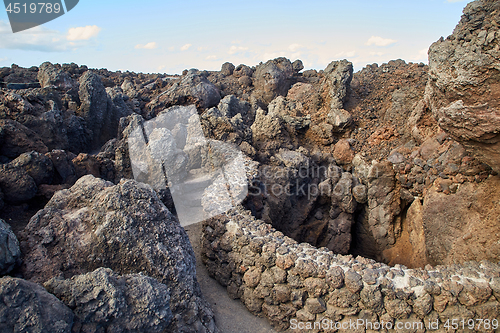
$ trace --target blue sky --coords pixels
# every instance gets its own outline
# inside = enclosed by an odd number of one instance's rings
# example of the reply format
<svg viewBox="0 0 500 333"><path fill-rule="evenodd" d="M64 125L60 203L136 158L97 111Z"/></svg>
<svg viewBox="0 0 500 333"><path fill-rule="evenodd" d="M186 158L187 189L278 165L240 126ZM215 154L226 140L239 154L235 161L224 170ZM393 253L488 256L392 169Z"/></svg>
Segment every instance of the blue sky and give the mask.
<svg viewBox="0 0 500 333"><path fill-rule="evenodd" d="M427 50L431 43L452 33L468 0L369 0L319 1L271 0L263 1L219 0L205 1L199 0L103 1L81 0L71 12L41 26L14 35L11 31L6 11L0 9L0 66L9 66L14 63L27 68L45 61L84 64L92 68L103 68L141 72L163 72L174 74L188 68L219 70L222 63L228 61L237 65L241 63L252 66L279 56L285 56L291 60L302 59L306 68L323 69L331 61L345 58L353 62L356 71L371 63L381 63L400 58L411 62L427 62Z"/></svg>

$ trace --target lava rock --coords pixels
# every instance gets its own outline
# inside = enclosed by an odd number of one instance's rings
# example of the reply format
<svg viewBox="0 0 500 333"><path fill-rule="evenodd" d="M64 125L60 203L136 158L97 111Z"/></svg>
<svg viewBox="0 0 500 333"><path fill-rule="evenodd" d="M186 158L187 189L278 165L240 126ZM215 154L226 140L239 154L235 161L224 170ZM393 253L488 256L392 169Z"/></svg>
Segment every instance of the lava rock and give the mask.
<svg viewBox="0 0 500 333"><path fill-rule="evenodd" d="M0 330L3 332L12 332L16 333L27 332L47 332L68 333L72 333L73 320L74 316L71 310L53 295L49 293L41 286L35 283L16 278L8 277L0 278L0 317L2 320L0 323Z"/></svg>
<svg viewBox="0 0 500 333"><path fill-rule="evenodd" d="M45 208L37 213L23 231L22 250L24 256L21 270L25 277L33 281L44 282L53 277L78 275L90 272L100 267L108 267L119 274L144 272L167 286L170 293L170 306L174 319L167 329L171 331L202 332L212 332L216 330L211 309L202 296L195 274L195 257L187 236L184 230L176 219L163 204L150 186L131 180L123 180L116 186L109 182L88 175L79 179L74 186L67 190L56 192Z"/></svg>
<svg viewBox="0 0 500 333"><path fill-rule="evenodd" d="M280 95L285 96L287 93L291 85L291 79L293 76L294 71L292 65L288 59L282 57L272 60L270 60L265 63L258 66L257 67L254 74L254 85L256 89L253 93L259 98L269 104L276 96Z"/></svg>
<svg viewBox="0 0 500 333"><path fill-rule="evenodd" d="M10 164L0 165L0 188L5 197L5 201L12 204L20 204L26 202L35 197L38 189L35 181L23 168L14 166Z"/></svg>
<svg viewBox="0 0 500 333"><path fill-rule="evenodd" d="M172 319L172 314L169 304L170 299L169 290L166 285L160 283L155 279L139 274L118 275L108 268L99 268L94 271L83 275L74 276L70 279L64 280L53 278L45 283L44 287L71 308L75 315L75 327L80 327L80 332L95 332L100 330L122 332L165 332Z"/></svg>
<svg viewBox="0 0 500 333"><path fill-rule="evenodd" d="M9 273L16 265L20 264L20 260L21 254L18 241L16 237L10 227L7 223L0 219L0 275L4 275Z"/></svg>
<svg viewBox="0 0 500 333"><path fill-rule="evenodd" d="M431 45L429 52L429 80L427 86L425 99L440 127L458 141L463 144L468 151L479 159L491 166L495 171L500 172L500 107L498 99L500 52L497 46L500 39L500 31L497 27L500 15L500 2L492 0L470 2L464 10L464 15L451 36L443 38Z"/></svg>
<svg viewBox="0 0 500 333"><path fill-rule="evenodd" d="M33 151L37 151L41 153L46 153L48 149L39 136L33 131L16 121L5 119L0 119L0 155L2 155L12 159L23 153Z"/></svg>
<svg viewBox="0 0 500 333"><path fill-rule="evenodd" d="M42 88L54 86L61 90L69 90L78 87L78 83L70 77L71 76L60 68L58 68L49 62L45 62L40 65L37 77L39 81Z"/></svg>

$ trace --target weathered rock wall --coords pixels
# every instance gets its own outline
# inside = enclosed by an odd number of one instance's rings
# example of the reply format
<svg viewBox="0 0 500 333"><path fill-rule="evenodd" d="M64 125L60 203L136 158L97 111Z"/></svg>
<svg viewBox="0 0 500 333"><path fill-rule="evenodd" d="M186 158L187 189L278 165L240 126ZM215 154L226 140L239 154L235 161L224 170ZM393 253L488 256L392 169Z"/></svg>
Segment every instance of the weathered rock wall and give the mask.
<svg viewBox="0 0 500 333"><path fill-rule="evenodd" d="M202 243L204 261L210 274L226 287L231 297L240 299L253 314L267 317L276 329L283 330L290 328L290 324L320 322L325 319L339 325L359 320L375 323L391 323L393 328L406 323L422 323L424 329L414 331L425 332L430 322L438 322L441 330L448 320L490 319L490 321L499 317L500 297L500 266L487 261L466 263L462 265L427 267L423 269L409 269L400 265L392 267L361 257L336 255L324 248L317 249L306 243L298 243L242 209L236 209L204 222ZM477 331L493 331L485 329L476 327Z"/></svg>
<svg viewBox="0 0 500 333"><path fill-rule="evenodd" d="M429 50L429 81L426 88L426 100L439 124L439 126L461 143L475 156L492 167L495 171L499 172L500 150L500 110L499 106L500 78L499 61L500 51L500 2L493 0L478 0L467 5L461 20L451 35L432 44Z"/></svg>

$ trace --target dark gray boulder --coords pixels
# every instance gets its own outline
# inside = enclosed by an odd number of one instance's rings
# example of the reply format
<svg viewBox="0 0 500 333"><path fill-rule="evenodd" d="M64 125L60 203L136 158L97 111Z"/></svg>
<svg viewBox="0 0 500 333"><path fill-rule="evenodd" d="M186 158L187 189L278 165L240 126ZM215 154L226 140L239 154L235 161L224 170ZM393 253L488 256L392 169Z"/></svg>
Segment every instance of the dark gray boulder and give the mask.
<svg viewBox="0 0 500 333"><path fill-rule="evenodd" d="M72 332L73 320L74 315L71 310L53 295L49 293L41 286L35 283L16 278L8 277L0 278L0 332L5 333L17 333L36 332L43 333L47 332L56 333L68 333Z"/></svg>
<svg viewBox="0 0 500 333"><path fill-rule="evenodd" d="M10 163L12 166L24 169L33 179L37 186L44 184L51 184L53 179L54 171L54 167L51 159L45 155L34 151L22 154Z"/></svg>
<svg viewBox="0 0 500 333"><path fill-rule="evenodd" d="M91 149L99 147L110 139L116 136L120 117L127 116L132 111L121 104L120 99L123 100L123 95L115 93L111 89L112 97L109 97L99 75L90 71L86 71L80 78L79 96L81 103L78 115L82 117L86 122L87 128L92 131L92 140ZM119 102L119 109L114 105L112 98Z"/></svg>
<svg viewBox="0 0 500 333"><path fill-rule="evenodd" d="M156 333L165 332L172 319L172 313L169 306L170 300L169 291L166 285L160 283L155 279L139 274L131 274L123 276L118 275L108 268L99 268L94 271L83 275L79 275L65 280L54 278L44 284L45 288L64 302L75 313L75 326L73 331L80 332L107 332L140 333L145 332Z"/></svg>
<svg viewBox="0 0 500 333"><path fill-rule="evenodd" d="M232 63L228 62L227 62L223 64L221 68L221 73L226 76L228 76L232 75L235 69L235 67Z"/></svg>
<svg viewBox="0 0 500 333"><path fill-rule="evenodd" d="M13 204L18 204L31 200L36 194L38 189L35 181L23 168L14 166L10 163L8 164L0 165L0 189L4 194L6 202Z"/></svg>
<svg viewBox="0 0 500 333"><path fill-rule="evenodd" d="M10 227L7 223L0 219L0 275L4 275L9 273L16 265L20 263L20 258L21 254L18 241L16 237Z"/></svg>
<svg viewBox="0 0 500 333"><path fill-rule="evenodd" d="M46 146L37 133L16 121L5 119L0 119L0 155L2 155L12 159L15 158L24 152L37 151L41 153L46 153L48 150Z"/></svg>

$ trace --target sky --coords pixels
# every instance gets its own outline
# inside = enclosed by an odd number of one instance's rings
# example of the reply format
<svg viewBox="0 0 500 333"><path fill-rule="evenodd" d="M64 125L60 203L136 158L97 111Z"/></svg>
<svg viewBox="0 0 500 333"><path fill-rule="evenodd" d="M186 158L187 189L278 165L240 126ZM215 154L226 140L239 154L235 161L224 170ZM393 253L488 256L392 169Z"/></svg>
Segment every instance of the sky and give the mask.
<svg viewBox="0 0 500 333"><path fill-rule="evenodd" d="M427 51L430 45L441 37L450 35L459 21L467 0L314 0L306 1L284 0L230 0L184 0L180 1L164 0L134 1L130 0L80 0L76 7L59 18L37 27L13 35L6 10L0 10L0 68L14 63L23 67L37 66L46 61L54 63L75 63L93 68L150 73L180 74L184 69L218 70L225 61L252 66L283 55L291 60L301 59L306 69L324 69L332 60L349 59L357 71L369 64L376 63L381 64L393 59L402 59L408 62L427 62Z"/></svg>

